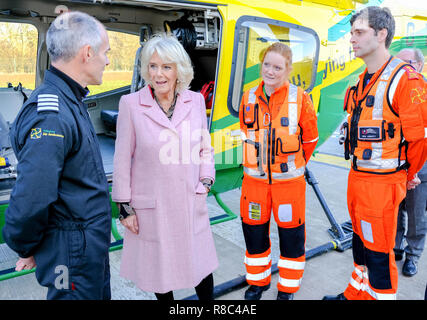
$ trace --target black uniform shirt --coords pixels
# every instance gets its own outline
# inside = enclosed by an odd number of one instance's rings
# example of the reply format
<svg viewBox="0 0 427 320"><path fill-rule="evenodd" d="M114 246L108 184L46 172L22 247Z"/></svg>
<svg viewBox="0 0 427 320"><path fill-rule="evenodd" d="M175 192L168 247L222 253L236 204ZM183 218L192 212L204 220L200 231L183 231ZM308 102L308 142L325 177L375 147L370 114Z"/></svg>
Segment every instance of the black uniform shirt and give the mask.
<svg viewBox="0 0 427 320"><path fill-rule="evenodd" d="M5 242L22 257L32 256L42 244L49 228L61 228L65 225L69 228L70 223L78 223L80 227L102 228L98 233L99 240L107 246L110 242L111 214L108 183L105 174L97 138L86 107L81 100L83 91L55 71L46 70L43 84L33 91L15 119L10 132L11 143L18 160L16 183L12 191L8 208L5 215L5 225L2 231Z"/></svg>

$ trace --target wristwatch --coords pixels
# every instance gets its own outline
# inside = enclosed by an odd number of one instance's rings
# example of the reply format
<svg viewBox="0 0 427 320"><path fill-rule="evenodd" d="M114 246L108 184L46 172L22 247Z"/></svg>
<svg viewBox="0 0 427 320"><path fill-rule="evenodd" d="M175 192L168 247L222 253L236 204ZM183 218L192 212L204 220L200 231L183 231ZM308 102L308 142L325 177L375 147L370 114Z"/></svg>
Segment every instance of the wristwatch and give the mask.
<svg viewBox="0 0 427 320"><path fill-rule="evenodd" d="M131 207L129 203L120 203L120 205L119 220L121 221L131 215L135 215L136 213L132 207Z"/></svg>

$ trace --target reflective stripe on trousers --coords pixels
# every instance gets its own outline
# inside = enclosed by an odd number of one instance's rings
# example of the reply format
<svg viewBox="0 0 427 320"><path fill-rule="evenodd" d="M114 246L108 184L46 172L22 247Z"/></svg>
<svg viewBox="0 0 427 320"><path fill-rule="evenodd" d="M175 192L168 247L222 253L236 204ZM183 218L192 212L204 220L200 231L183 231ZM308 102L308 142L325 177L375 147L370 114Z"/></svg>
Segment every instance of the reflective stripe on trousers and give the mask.
<svg viewBox="0 0 427 320"><path fill-rule="evenodd" d="M355 268L350 279L349 284L350 290L353 291L353 296L357 291L357 295L360 295L360 297L366 299L366 295L370 295L367 297L375 300L396 300L396 294L394 293L386 294L388 293L380 293L371 288L369 284L369 280L367 271L365 266L355 266ZM349 289L345 290L348 291Z"/></svg>
<svg viewBox="0 0 427 320"><path fill-rule="evenodd" d="M259 281L264 280L269 276L271 275L271 267L263 272L255 274L247 273L246 275L246 279L250 281Z"/></svg>
<svg viewBox="0 0 427 320"><path fill-rule="evenodd" d="M298 259L291 259L285 258L281 256L278 262L279 273L278 286L278 290L284 292L293 293L297 292L301 284L303 274L305 266L305 256L301 257Z"/></svg>
<svg viewBox="0 0 427 320"><path fill-rule="evenodd" d="M244 263L249 266L261 266L268 265L271 261L271 256L269 253L269 255L265 257L253 258L246 256L245 257Z"/></svg>
<svg viewBox="0 0 427 320"><path fill-rule="evenodd" d="M246 278L247 282L251 285L264 286L270 284L271 274L271 248L265 252L261 254L251 255L247 252L246 253L244 261L246 269Z"/></svg>

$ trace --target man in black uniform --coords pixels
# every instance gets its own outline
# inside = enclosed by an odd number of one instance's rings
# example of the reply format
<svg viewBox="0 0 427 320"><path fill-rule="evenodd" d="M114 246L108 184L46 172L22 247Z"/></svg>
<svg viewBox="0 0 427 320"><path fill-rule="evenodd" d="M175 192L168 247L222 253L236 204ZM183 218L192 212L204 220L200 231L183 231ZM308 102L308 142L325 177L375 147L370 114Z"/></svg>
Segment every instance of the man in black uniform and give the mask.
<svg viewBox="0 0 427 320"><path fill-rule="evenodd" d="M36 278L41 285L48 287L47 299L111 299L110 289L109 250L111 226L111 212L108 187L96 134L82 99L88 94L87 85L101 84L103 71L109 61L106 55L109 49L108 35L102 24L91 16L80 12L70 12L58 16L48 30L46 41L52 67L46 71L43 84L33 92L20 111L11 129L11 142L18 160L16 183L11 194L9 206L6 212L3 236L6 242L20 257L16 265L16 270L36 268Z"/></svg>

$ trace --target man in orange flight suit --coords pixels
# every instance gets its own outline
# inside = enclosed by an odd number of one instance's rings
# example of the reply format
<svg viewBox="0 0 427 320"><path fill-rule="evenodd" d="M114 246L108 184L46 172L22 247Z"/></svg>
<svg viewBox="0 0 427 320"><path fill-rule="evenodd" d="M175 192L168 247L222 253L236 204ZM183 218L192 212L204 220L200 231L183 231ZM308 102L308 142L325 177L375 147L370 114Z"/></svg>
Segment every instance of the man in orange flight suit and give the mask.
<svg viewBox="0 0 427 320"><path fill-rule="evenodd" d="M394 34L395 22L388 8L366 7L351 17L351 42L356 57L363 59L367 68L360 76L357 85L346 91L345 108L349 114L346 147L346 157L352 160L348 181L347 202L353 228L353 247L354 269L348 285L344 292L336 296L325 296L323 300L367 300L396 299L398 274L393 250L396 233L398 206L406 194L406 188L411 189L420 182L415 176L423 165L425 158L423 154L424 140L424 128L422 116L422 110L426 108L427 96L423 79L411 66L391 56L388 50Z"/></svg>
<svg viewBox="0 0 427 320"><path fill-rule="evenodd" d="M260 85L244 93L240 109L240 122L242 135L244 156L243 160L244 174L240 207L243 231L246 244L245 265L247 271L246 278L250 287L245 293L245 300L259 300L263 292L269 288L271 279L271 254L269 234L270 219L272 210L278 226L280 245L278 293L277 300L291 300L295 292L299 289L305 265L305 194L306 184L304 176L305 166L314 151L318 139L317 118L310 97L301 88L289 83L288 78L292 63L292 53L289 47L277 41L266 50L261 64L261 72L263 80Z"/></svg>

